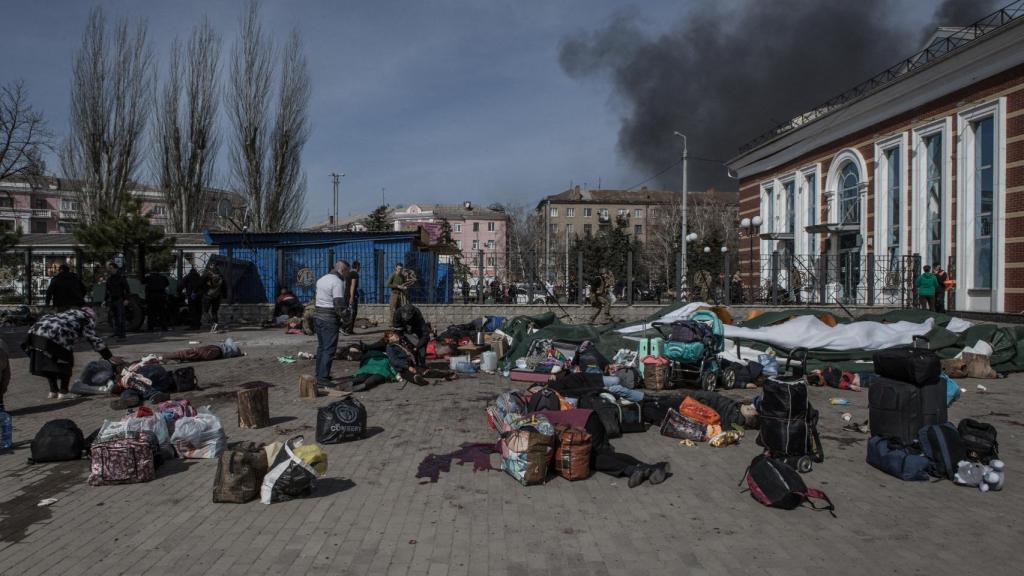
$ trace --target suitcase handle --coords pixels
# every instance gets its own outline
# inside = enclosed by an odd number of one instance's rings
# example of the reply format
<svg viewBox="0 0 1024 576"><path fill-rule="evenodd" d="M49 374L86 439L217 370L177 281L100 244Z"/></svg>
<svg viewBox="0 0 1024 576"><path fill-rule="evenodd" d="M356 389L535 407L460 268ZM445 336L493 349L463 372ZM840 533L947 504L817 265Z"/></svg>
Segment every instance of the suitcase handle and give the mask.
<svg viewBox="0 0 1024 576"><path fill-rule="evenodd" d="M927 336L923 335L917 335L913 337L913 348L919 348L919 342L924 342L924 349L930 349L930 340Z"/></svg>
<svg viewBox="0 0 1024 576"><path fill-rule="evenodd" d="M785 373L790 374L790 370L791 362L796 359L799 359L800 363L800 374L796 374L794 369L793 375L797 377L802 377L806 372L806 368L808 349L804 347L797 347L792 350L787 357L785 367Z"/></svg>

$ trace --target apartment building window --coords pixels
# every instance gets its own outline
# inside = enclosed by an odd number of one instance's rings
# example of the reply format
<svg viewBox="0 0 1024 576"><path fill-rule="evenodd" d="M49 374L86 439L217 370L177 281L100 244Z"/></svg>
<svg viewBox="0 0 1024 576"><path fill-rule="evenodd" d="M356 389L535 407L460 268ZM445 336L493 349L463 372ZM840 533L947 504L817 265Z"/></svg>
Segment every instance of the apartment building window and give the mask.
<svg viewBox="0 0 1024 576"><path fill-rule="evenodd" d="M81 206L79 201L70 199L61 199L60 209L64 211L81 211Z"/></svg>
<svg viewBox="0 0 1024 576"><path fill-rule="evenodd" d="M13 197L7 196L0 196L0 208L14 208L14 201Z"/></svg>
<svg viewBox="0 0 1024 576"><path fill-rule="evenodd" d="M649 218L653 219L657 218L659 213L657 209L652 207L648 209L648 214Z"/></svg>
<svg viewBox="0 0 1024 576"><path fill-rule="evenodd" d="M166 216L167 214L166 206L160 204L152 206L151 213L154 216Z"/></svg>
<svg viewBox="0 0 1024 576"><path fill-rule="evenodd" d="M31 223L31 233L40 234L44 234L48 232L47 221L43 220L33 220Z"/></svg>
<svg viewBox="0 0 1024 576"><path fill-rule="evenodd" d="M925 263L929 265L941 264L943 231L942 210L944 198L942 133L926 137L924 143L926 155L926 173L925 177L926 193L926 231L927 259Z"/></svg>
<svg viewBox="0 0 1024 576"><path fill-rule="evenodd" d="M974 231L974 259L973 266L974 270L973 289L992 289L993 257L994 160L995 141L994 120L991 116L972 123L974 146Z"/></svg>
<svg viewBox="0 0 1024 576"><path fill-rule="evenodd" d="M463 244L462 240L455 240L456 247L461 250L463 248Z"/></svg>
<svg viewBox="0 0 1024 576"><path fill-rule="evenodd" d="M453 225L453 231L456 233L461 233L462 231L462 225L461 223L457 223Z"/></svg>
<svg viewBox="0 0 1024 576"><path fill-rule="evenodd" d="M566 233L571 236L574 232L574 225L570 223L571 224L566 224Z"/></svg>
<svg viewBox="0 0 1024 576"><path fill-rule="evenodd" d="M549 216L552 217L558 217L558 208L556 207L550 207L549 212Z"/></svg>
<svg viewBox="0 0 1024 576"><path fill-rule="evenodd" d="M475 250L479 250L480 245L480 241L475 239L475 240L472 241L472 249Z"/></svg>
<svg viewBox="0 0 1024 576"><path fill-rule="evenodd" d="M617 210L617 216L620 217L626 217L628 214L628 209L621 208Z"/></svg>
<svg viewBox="0 0 1024 576"><path fill-rule="evenodd" d="M586 236L590 236L592 233L592 225L590 224L584 224L583 228L585 237Z"/></svg>
<svg viewBox="0 0 1024 576"><path fill-rule="evenodd" d="M552 236L556 235L557 233L557 224L549 224L549 231Z"/></svg>
<svg viewBox="0 0 1024 576"><path fill-rule="evenodd" d="M49 209L49 206L45 198L33 198L32 205L33 209Z"/></svg>
<svg viewBox="0 0 1024 576"><path fill-rule="evenodd" d="M636 218L641 218L642 216L642 209L636 208L633 212L633 216Z"/></svg>
<svg viewBox="0 0 1024 576"><path fill-rule="evenodd" d="M599 212L599 218L601 219L608 220L609 218L609 213L608 209L600 209Z"/></svg>
<svg viewBox="0 0 1024 576"><path fill-rule="evenodd" d="M495 240L491 239L486 242L486 247L490 250L496 249L495 248Z"/></svg>
<svg viewBox="0 0 1024 576"><path fill-rule="evenodd" d="M575 217L575 208L573 207L567 207L566 210L566 214L565 214L567 218Z"/></svg>
<svg viewBox="0 0 1024 576"><path fill-rule="evenodd" d="M478 222L474 222L472 225L472 231L474 232L478 232L479 230L479 224Z"/></svg>
<svg viewBox="0 0 1024 576"><path fill-rule="evenodd" d="M642 225L638 224L637 224L635 225L634 226L634 236L640 236L642 233Z"/></svg>
<svg viewBox="0 0 1024 576"><path fill-rule="evenodd" d="M67 222L58 222L57 228L59 233L72 233L74 230L74 224Z"/></svg>
<svg viewBox="0 0 1024 576"><path fill-rule="evenodd" d="M496 226L495 222L492 221L487 223L487 231L492 232L496 231Z"/></svg>
<svg viewBox="0 0 1024 576"><path fill-rule="evenodd" d="M592 208L587 207L583 209L583 216L587 218L592 217Z"/></svg>

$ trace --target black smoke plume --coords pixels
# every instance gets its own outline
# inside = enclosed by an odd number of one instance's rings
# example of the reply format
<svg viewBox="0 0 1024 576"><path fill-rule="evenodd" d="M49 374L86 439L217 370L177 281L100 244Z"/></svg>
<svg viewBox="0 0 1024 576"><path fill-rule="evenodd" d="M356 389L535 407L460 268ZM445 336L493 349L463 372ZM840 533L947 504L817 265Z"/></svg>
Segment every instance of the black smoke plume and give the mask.
<svg viewBox="0 0 1024 576"><path fill-rule="evenodd" d="M890 15L895 4L885 0L830 1L808 0L750 0L746 2L699 1L667 32L654 36L642 30L640 12L618 13L605 28L564 39L559 52L560 66L572 78L609 77L615 96L625 107L618 138L619 151L640 168L655 174L679 158L682 144L673 134L676 129L688 136L690 156L726 160L736 155L740 146L779 123L811 109L917 51L937 25L966 25L990 12L998 2L948 0L939 6L917 2L910 4L921 8L921 21L895 25ZM690 163L690 188L736 189L720 164L696 160ZM672 190L681 187L681 171L671 170L659 179L661 185Z"/></svg>

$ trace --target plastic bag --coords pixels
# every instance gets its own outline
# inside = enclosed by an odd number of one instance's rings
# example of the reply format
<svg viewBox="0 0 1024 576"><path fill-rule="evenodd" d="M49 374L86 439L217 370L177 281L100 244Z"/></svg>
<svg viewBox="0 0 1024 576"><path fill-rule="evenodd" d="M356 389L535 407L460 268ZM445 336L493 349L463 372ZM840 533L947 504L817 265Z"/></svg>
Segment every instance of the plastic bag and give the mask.
<svg viewBox="0 0 1024 576"><path fill-rule="evenodd" d="M141 417L127 416L123 419L116 421L105 420L96 438L96 442L104 442L119 439L136 437L136 433L144 431L152 433L156 438L158 444L163 445L171 442L171 437L168 431L165 420L160 416L147 416Z"/></svg>
<svg viewBox="0 0 1024 576"><path fill-rule="evenodd" d="M327 456L317 444L304 442L304 436L297 436L282 445L275 443L265 448L272 457L269 470L264 478L261 490L261 503L267 504L289 500L311 494L315 488L315 480L327 472Z"/></svg>
<svg viewBox="0 0 1024 576"><path fill-rule="evenodd" d="M206 407L201 407L195 417L184 417L177 420L174 432L170 439L180 456L184 458L217 458L224 449L227 439L219 419Z"/></svg>

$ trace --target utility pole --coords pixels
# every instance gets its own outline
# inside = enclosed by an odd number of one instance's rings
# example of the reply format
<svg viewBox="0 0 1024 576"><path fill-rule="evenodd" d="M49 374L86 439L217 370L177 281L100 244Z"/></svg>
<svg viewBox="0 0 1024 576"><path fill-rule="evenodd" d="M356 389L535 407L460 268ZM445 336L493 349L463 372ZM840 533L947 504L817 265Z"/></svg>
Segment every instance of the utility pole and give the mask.
<svg viewBox="0 0 1024 576"><path fill-rule="evenodd" d="M550 223L550 197L546 203L546 210L544 219L545 225L545 281L550 280L550 232L551 228Z"/></svg>
<svg viewBox="0 0 1024 576"><path fill-rule="evenodd" d="M688 194L688 154L687 137L676 130L673 134L683 139L682 167L683 169L681 224L681 229L680 236L681 242L679 298L682 301L686 296L687 264L686 260L687 252L687 236Z"/></svg>
<svg viewBox="0 0 1024 576"><path fill-rule="evenodd" d="M332 229L337 230L338 226L339 200L340 179L344 176L344 172L340 174L332 172L330 175L332 179L333 187L333 201L332 224Z"/></svg>

